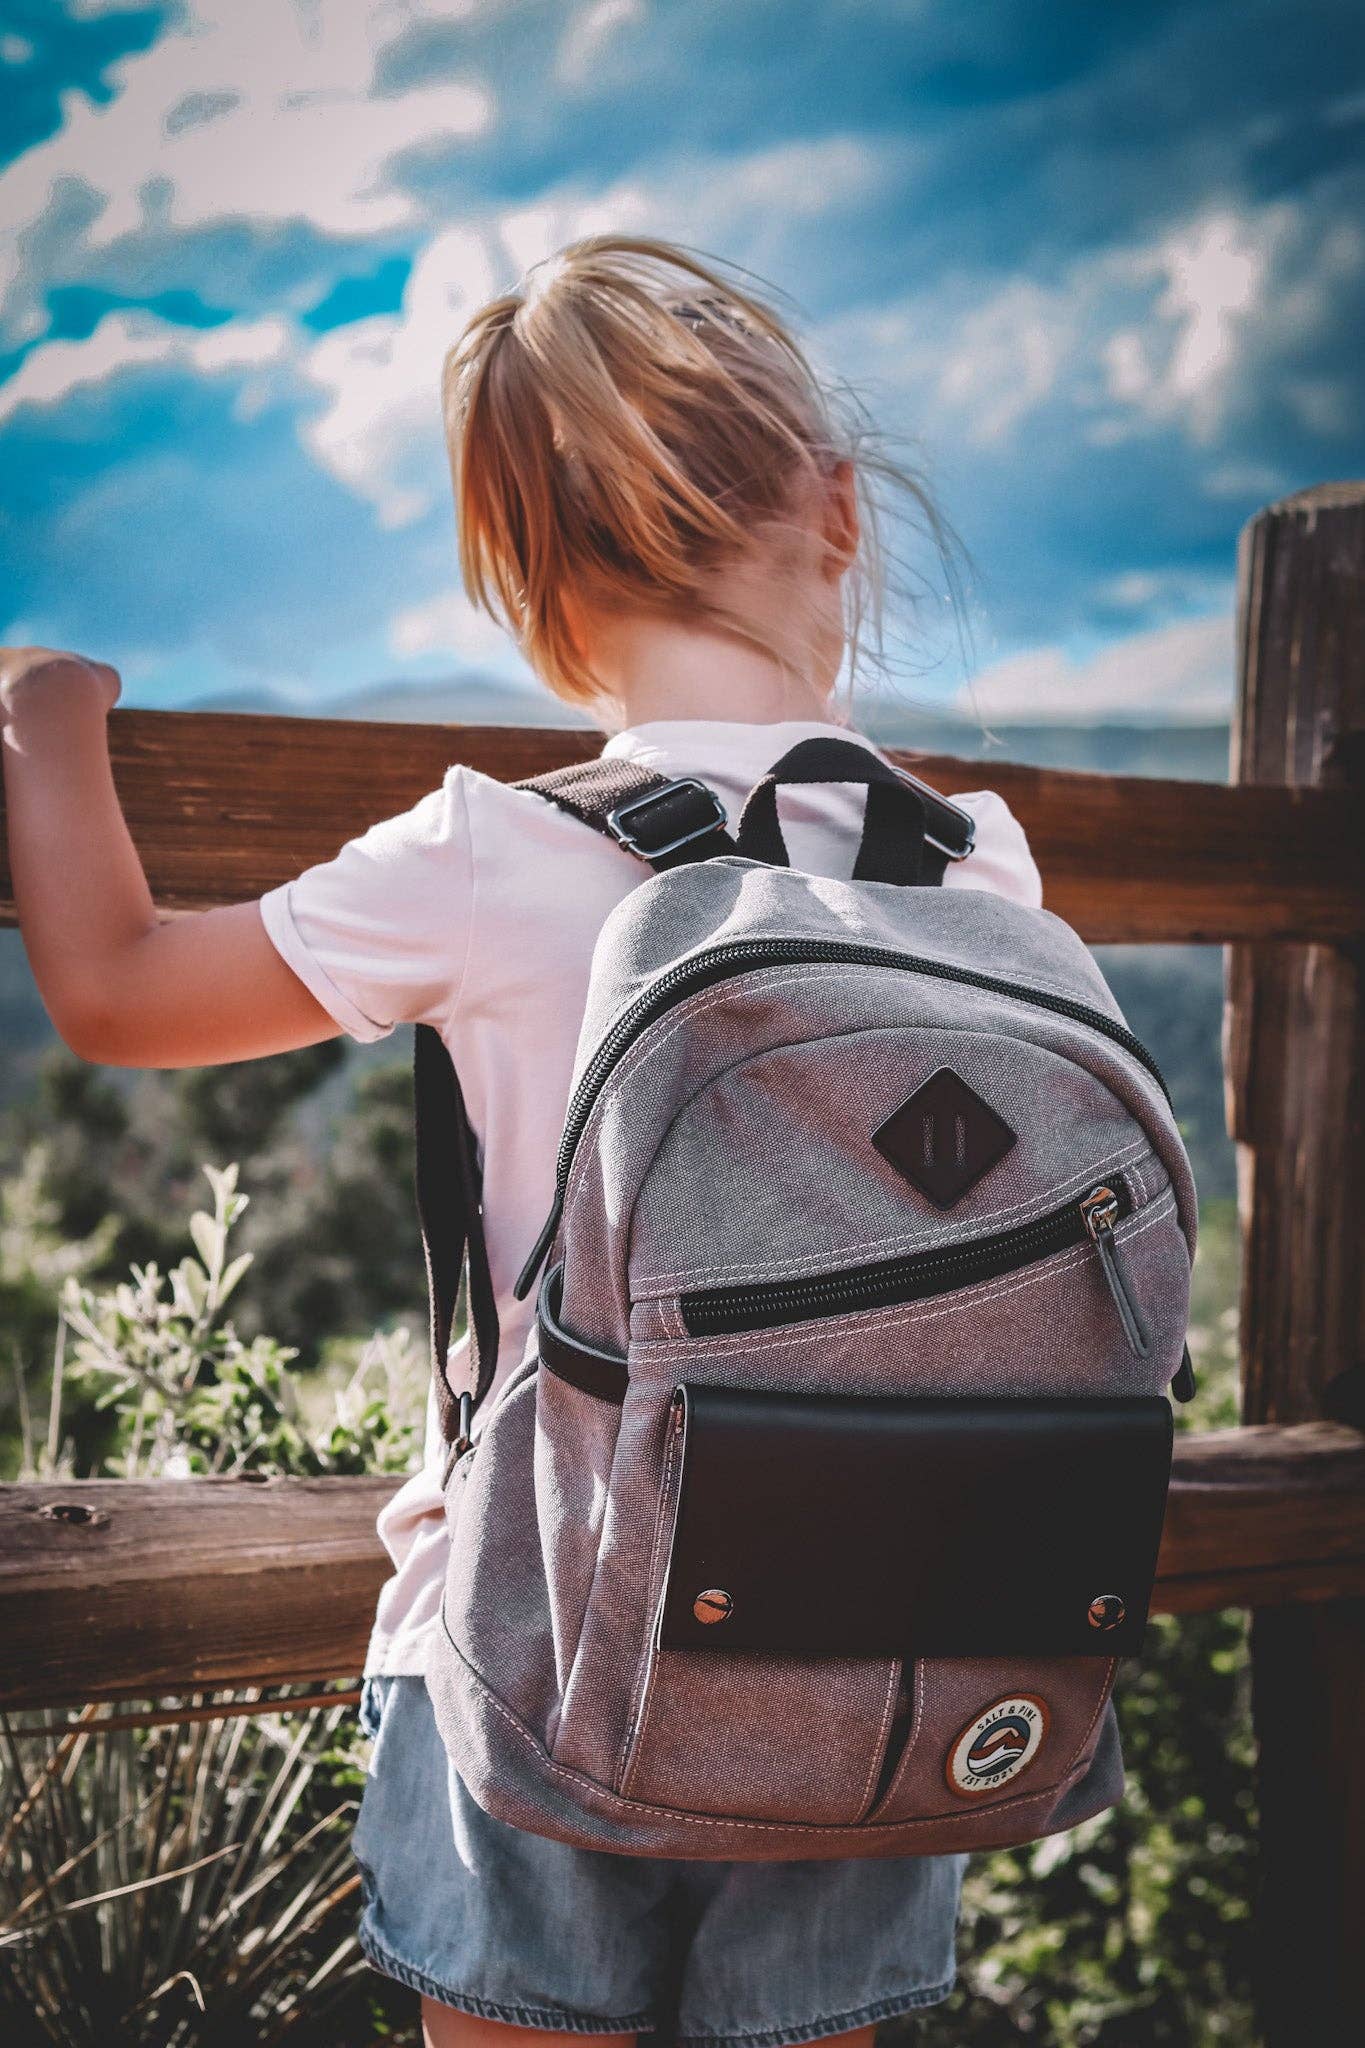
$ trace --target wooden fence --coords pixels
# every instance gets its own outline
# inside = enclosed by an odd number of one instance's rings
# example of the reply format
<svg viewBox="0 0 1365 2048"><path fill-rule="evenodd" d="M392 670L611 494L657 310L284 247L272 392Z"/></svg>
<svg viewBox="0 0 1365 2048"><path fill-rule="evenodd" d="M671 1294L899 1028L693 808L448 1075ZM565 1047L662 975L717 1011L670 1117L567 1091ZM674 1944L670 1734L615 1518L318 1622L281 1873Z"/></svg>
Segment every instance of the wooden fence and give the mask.
<svg viewBox="0 0 1365 2048"><path fill-rule="evenodd" d="M1179 1439L1155 1604L1178 1613L1234 1604L1251 1608L1262 1824L1261 2009L1269 2048L1365 2040L1365 1983L1353 1951L1365 1924L1365 1441L1365 1069L1361 1044L1365 858L1365 484L1325 485L1266 509L1244 530L1239 551L1239 701L1228 786L1120 778L993 764L988 774L1028 829L1052 907L1092 942L1201 941L1229 946L1225 1035L1228 1124L1238 1144L1243 1266L1244 1427ZM384 1566L372 1525L390 1480L101 1482L0 1487L0 1705L27 1706L356 1673ZM595 750L585 733L120 711L111 720L117 782L159 906L170 913L253 897L431 788L453 760L509 780ZM981 780L980 764L905 754L931 782L961 789ZM7 874L0 869L0 916L13 917Z"/></svg>

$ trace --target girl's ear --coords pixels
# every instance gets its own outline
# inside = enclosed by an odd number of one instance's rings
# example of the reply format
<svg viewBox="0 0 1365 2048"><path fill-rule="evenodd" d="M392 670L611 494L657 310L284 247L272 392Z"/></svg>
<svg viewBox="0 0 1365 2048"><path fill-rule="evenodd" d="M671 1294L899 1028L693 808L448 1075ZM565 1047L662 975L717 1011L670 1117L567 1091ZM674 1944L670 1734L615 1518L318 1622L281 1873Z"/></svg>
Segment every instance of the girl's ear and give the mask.
<svg viewBox="0 0 1365 2048"><path fill-rule="evenodd" d="M855 469L851 460L842 457L834 466L826 483L823 522L825 553L822 571L827 580L837 581L851 565L856 557L860 541L860 525L857 502Z"/></svg>

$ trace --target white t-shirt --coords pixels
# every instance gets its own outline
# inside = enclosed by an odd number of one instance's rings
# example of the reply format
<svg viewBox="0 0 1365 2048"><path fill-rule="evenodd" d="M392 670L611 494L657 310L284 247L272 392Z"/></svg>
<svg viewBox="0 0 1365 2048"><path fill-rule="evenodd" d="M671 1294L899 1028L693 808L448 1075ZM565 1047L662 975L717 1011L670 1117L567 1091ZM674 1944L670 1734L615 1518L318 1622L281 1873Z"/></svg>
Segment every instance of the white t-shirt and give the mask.
<svg viewBox="0 0 1365 2048"><path fill-rule="evenodd" d="M633 856L542 799L459 765L409 811L373 826L337 854L260 899L265 927L278 952L345 1032L360 1041L379 1040L404 1021L437 1026L454 1060L483 1157L486 1238L502 1333L495 1389L523 1354L535 1303L513 1301L512 1284L548 1209L594 942L609 911L650 873ZM428 1403L425 1463L380 1513L377 1528L395 1567L381 1594L365 1669L370 1673L421 1673L425 1637L438 1610L447 1547L438 1478L443 1454L432 1399ZM696 775L716 790L734 825L749 789L789 747L811 736L860 737L832 723L665 721L642 724L614 735L604 751L670 775ZM859 840L865 791L861 785L804 785L781 792L780 811L791 861L804 871L847 877ZM1042 887L1021 826L995 792L953 796L977 820L976 850L945 873L946 886L990 889L1037 907Z"/></svg>

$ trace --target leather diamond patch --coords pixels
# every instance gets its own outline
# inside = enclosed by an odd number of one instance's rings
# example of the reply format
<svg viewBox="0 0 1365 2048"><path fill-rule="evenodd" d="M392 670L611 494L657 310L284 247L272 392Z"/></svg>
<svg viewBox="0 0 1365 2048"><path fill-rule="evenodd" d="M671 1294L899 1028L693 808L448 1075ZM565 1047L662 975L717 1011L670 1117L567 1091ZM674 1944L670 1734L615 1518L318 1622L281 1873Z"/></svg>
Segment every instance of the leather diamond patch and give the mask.
<svg viewBox="0 0 1365 2048"><path fill-rule="evenodd" d="M1015 1143L1016 1132L956 1073L946 1066L939 1069L872 1134L872 1144L899 1172L941 1209L952 1208Z"/></svg>

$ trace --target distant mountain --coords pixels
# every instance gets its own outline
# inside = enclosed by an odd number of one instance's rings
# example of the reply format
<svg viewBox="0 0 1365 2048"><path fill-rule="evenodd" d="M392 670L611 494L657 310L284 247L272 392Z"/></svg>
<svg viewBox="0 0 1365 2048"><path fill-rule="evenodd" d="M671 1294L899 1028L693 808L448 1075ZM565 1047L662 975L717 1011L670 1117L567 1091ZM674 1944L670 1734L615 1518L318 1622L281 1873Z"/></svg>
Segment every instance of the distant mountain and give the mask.
<svg viewBox="0 0 1365 2048"><path fill-rule="evenodd" d="M1107 773L1215 781L1227 779L1229 734L1227 724L1039 724L1000 726L986 731L970 721L885 698L863 705L859 716L866 730L883 744L989 762L1002 760ZM423 681L387 680L353 693L304 702L270 690L220 694L196 700L188 709L395 721L538 726L587 726L591 721L541 690L525 690L477 673Z"/></svg>
<svg viewBox="0 0 1365 2048"><path fill-rule="evenodd" d="M866 730L882 744L927 752L939 752L982 761L988 771L993 760L1110 774L1221 782L1228 778L1229 730L1226 724L1156 726L1115 724L1084 726L1053 724L997 726L986 732L974 724L896 710L866 717Z"/></svg>
<svg viewBox="0 0 1365 2048"><path fill-rule="evenodd" d="M427 722L548 727L587 726L591 721L544 690L521 689L500 680L475 674L464 674L442 679L418 680L394 679L381 681L356 692L304 700L270 688L216 693L191 701L186 710L271 714L417 723Z"/></svg>

